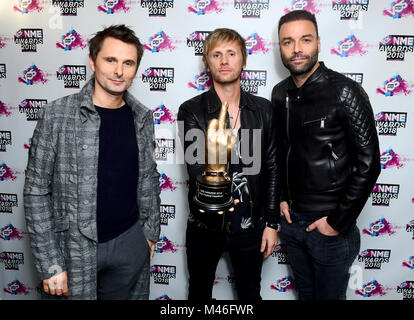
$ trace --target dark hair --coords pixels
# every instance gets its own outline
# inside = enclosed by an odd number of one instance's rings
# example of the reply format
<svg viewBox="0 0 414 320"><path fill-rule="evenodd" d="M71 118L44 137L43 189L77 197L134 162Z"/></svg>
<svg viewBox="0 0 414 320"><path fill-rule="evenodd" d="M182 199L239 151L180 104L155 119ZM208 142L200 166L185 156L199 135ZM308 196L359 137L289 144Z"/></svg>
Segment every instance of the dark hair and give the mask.
<svg viewBox="0 0 414 320"><path fill-rule="evenodd" d="M318 28L316 19L315 15L308 11L304 10L295 10L286 14L280 18L278 26L278 35L280 32L281 26L286 23L294 21L302 20L306 20L312 22L315 26L317 38L318 36Z"/></svg>
<svg viewBox="0 0 414 320"><path fill-rule="evenodd" d="M143 54L143 47L140 41L136 36L134 31L123 24L119 25L113 25L104 29L104 30L98 32L88 41L89 47L89 54L93 61L95 62L98 54L102 47L102 44L106 38L111 37L119 40L126 43L135 45L137 52L137 69L139 65Z"/></svg>
<svg viewBox="0 0 414 320"><path fill-rule="evenodd" d="M207 57L210 50L219 42L229 42L236 41L240 46L241 51L243 60L243 65L246 65L247 55L246 50L245 39L236 31L232 29L224 28L218 28L213 31L209 34L204 42L203 47L203 60L207 69Z"/></svg>

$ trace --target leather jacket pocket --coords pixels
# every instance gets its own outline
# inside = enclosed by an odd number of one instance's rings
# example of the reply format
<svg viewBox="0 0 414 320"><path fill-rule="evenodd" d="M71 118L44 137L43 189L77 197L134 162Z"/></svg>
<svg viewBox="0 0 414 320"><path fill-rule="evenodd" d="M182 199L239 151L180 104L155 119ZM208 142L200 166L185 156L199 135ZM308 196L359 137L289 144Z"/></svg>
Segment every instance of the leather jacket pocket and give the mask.
<svg viewBox="0 0 414 320"><path fill-rule="evenodd" d="M339 159L338 155L336 154L334 150L331 142L327 142L327 144L329 152L328 158L329 168L329 177L331 182L336 182L337 180L337 176L336 163Z"/></svg>
<svg viewBox="0 0 414 320"><path fill-rule="evenodd" d="M303 122L303 126L318 126L322 129L325 128L325 124L327 120L327 117L318 117L314 119L310 119Z"/></svg>

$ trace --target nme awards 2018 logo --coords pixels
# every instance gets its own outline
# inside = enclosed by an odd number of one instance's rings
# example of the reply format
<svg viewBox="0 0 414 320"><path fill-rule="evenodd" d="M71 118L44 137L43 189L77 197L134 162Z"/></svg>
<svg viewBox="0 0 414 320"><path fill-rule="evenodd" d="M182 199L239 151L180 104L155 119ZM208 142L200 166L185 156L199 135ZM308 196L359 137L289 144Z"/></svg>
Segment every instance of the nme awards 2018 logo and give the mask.
<svg viewBox="0 0 414 320"><path fill-rule="evenodd" d="M154 152L155 160L167 160L168 156L168 154L174 154L175 148L175 141L174 139L156 138L155 141L155 148Z"/></svg>
<svg viewBox="0 0 414 320"><path fill-rule="evenodd" d="M84 5L84 0L52 0L52 6L60 8L61 14L63 16L77 16L78 11L77 13L78 8L84 8L85 4Z"/></svg>
<svg viewBox="0 0 414 320"><path fill-rule="evenodd" d="M221 13L223 9L219 7L219 4L217 0L194 0L194 4L192 6L188 6L188 11L191 12L195 13L198 15L203 15L214 12L217 13Z"/></svg>
<svg viewBox="0 0 414 320"><path fill-rule="evenodd" d="M37 45L39 44L43 44L43 29L21 29L17 31L17 32L14 36L14 42L21 45L21 51L24 52L37 52Z"/></svg>
<svg viewBox="0 0 414 320"><path fill-rule="evenodd" d="M208 89L212 86L213 82L211 76L206 70L195 76L193 81L188 83L189 88L193 88L199 91L203 91Z"/></svg>
<svg viewBox="0 0 414 320"><path fill-rule="evenodd" d="M375 115L375 119L377 130L379 135L385 135L396 136L398 128L405 128L407 121L407 112L389 112L385 111L379 113Z"/></svg>
<svg viewBox="0 0 414 320"><path fill-rule="evenodd" d="M164 31L160 31L154 35L149 38L149 42L143 46L144 48L145 49L154 52L167 51L165 50L173 51L175 48L172 43L171 39Z"/></svg>
<svg viewBox="0 0 414 320"><path fill-rule="evenodd" d="M363 81L363 73L341 73L345 76L356 82L360 85L362 85Z"/></svg>
<svg viewBox="0 0 414 320"><path fill-rule="evenodd" d="M88 46L87 45L80 34L78 33L73 29L71 29L65 34L61 36L61 40L60 41L56 43L56 47L62 49L66 51L70 51L73 49L79 48L84 49Z"/></svg>
<svg viewBox="0 0 414 320"><path fill-rule="evenodd" d="M397 288L397 293L402 293L403 295L403 300L414 300L414 281L405 281L398 285Z"/></svg>
<svg viewBox="0 0 414 320"><path fill-rule="evenodd" d="M332 9L335 11L340 11L340 19L343 20L357 20L359 17L359 12L362 11L368 11L369 1L370 0L333 0L332 3Z"/></svg>
<svg viewBox="0 0 414 320"><path fill-rule="evenodd" d="M341 57L342 58L351 56L359 54L361 56L366 54L367 52L364 48L364 46L361 41L356 38L355 35L351 35L349 36L343 40L339 41L337 47L332 49L331 50L331 54L337 55Z"/></svg>
<svg viewBox="0 0 414 320"><path fill-rule="evenodd" d="M151 275L154 279L154 283L157 284L164 284L168 285L170 279L176 279L176 266L170 265L152 265L151 268L150 273Z"/></svg>
<svg viewBox="0 0 414 320"><path fill-rule="evenodd" d="M165 17L167 13L167 9L169 8L173 8L174 4L174 0L141 0L141 7L144 8L148 8L150 18L152 16L160 16Z"/></svg>
<svg viewBox="0 0 414 320"><path fill-rule="evenodd" d="M149 83L150 87L150 91L166 91L168 83L174 83L174 68L151 67L146 69L142 75L142 81L145 83Z"/></svg>
<svg viewBox="0 0 414 320"><path fill-rule="evenodd" d="M386 184L376 183L371 193L372 203L373 206L389 206L390 204L391 199L398 199L399 192L400 188L400 185L396 184Z"/></svg>
<svg viewBox="0 0 414 320"><path fill-rule="evenodd" d="M396 0L391 2L390 7L391 8L383 10L383 15L392 17L394 19L402 19L400 18L411 16L409 15L414 16L414 1L412 0Z"/></svg>
<svg viewBox="0 0 414 320"><path fill-rule="evenodd" d="M203 48L204 42L207 36L209 35L210 31L193 31L187 38L187 47L194 47L195 56L202 56L203 54Z"/></svg>
<svg viewBox="0 0 414 320"><path fill-rule="evenodd" d="M242 18L260 18L261 10L269 10L269 4L270 0L234 0L234 8L242 11Z"/></svg>
<svg viewBox="0 0 414 320"><path fill-rule="evenodd" d="M63 80L64 84L64 88L75 88L79 89L80 87L80 81L86 81L86 66L82 65L64 65L60 67L56 73L58 81L59 80Z"/></svg>
<svg viewBox="0 0 414 320"><path fill-rule="evenodd" d="M4 263L5 270L19 270L19 265L25 264L24 263L24 256L22 252L1 252L0 255L0 263Z"/></svg>
<svg viewBox="0 0 414 320"><path fill-rule="evenodd" d="M29 121L37 121L39 116L39 112L42 107L47 104L47 100L45 99L24 99L19 105L19 112L21 113L25 113L26 115L26 120Z"/></svg>
<svg viewBox="0 0 414 320"><path fill-rule="evenodd" d="M389 263L391 254L391 250L373 249L367 249L363 251L358 255L358 261L360 262L364 262L365 268L366 269L381 269L382 263Z"/></svg>
<svg viewBox="0 0 414 320"><path fill-rule="evenodd" d="M277 259L278 264L290 264L288 257L287 250L287 248L285 244L281 244L279 243L275 248L275 250L271 253L272 257L276 257Z"/></svg>
<svg viewBox="0 0 414 320"><path fill-rule="evenodd" d="M6 65L4 64L0 64L0 79L5 79L7 77L6 72Z"/></svg>
<svg viewBox="0 0 414 320"><path fill-rule="evenodd" d="M0 131L0 152L5 152L7 151L6 146L12 144L12 140L11 131Z"/></svg>
<svg viewBox="0 0 414 320"><path fill-rule="evenodd" d="M385 81L382 88L378 88L377 87L376 92L385 96L391 96L404 94L405 95L409 95L411 92L410 87L412 87L412 85L405 80L398 74Z"/></svg>
<svg viewBox="0 0 414 320"><path fill-rule="evenodd" d="M319 13L320 11L316 3L316 0L291 0L291 6L288 8L284 9L284 13L286 14L292 11L299 10L305 10L310 12L314 14L315 15Z"/></svg>
<svg viewBox="0 0 414 320"><path fill-rule="evenodd" d="M34 11L38 11L39 12L43 10L43 7L41 7L40 2L40 0L18 0L17 3L17 5L13 6L13 8L14 10L23 14L27 14Z"/></svg>
<svg viewBox="0 0 414 320"><path fill-rule="evenodd" d="M243 91L255 94L259 93L258 92L258 88L262 86L266 86L267 74L268 73L264 70L243 70L241 74L241 87Z"/></svg>
<svg viewBox="0 0 414 320"><path fill-rule="evenodd" d="M414 36L408 35L389 35L385 36L379 44L379 52L386 52L386 61L404 61L405 57L405 53L414 53Z"/></svg>
<svg viewBox="0 0 414 320"><path fill-rule="evenodd" d="M14 194L0 193L0 213L12 213L12 208L14 207L18 207L18 201L17 194Z"/></svg>
<svg viewBox="0 0 414 320"><path fill-rule="evenodd" d="M41 70L35 65L33 63L33 65L23 71L23 75L18 77L18 81L27 85L33 85L39 83L45 84L47 81L45 73Z"/></svg>
<svg viewBox="0 0 414 320"><path fill-rule="evenodd" d="M175 205L170 205L160 204L160 211L161 225L168 225L169 220L171 219L175 219L176 217L176 209Z"/></svg>
<svg viewBox="0 0 414 320"><path fill-rule="evenodd" d="M414 220L412 220L407 224L406 225L406 232L412 232L413 236L412 238L414 241Z"/></svg>

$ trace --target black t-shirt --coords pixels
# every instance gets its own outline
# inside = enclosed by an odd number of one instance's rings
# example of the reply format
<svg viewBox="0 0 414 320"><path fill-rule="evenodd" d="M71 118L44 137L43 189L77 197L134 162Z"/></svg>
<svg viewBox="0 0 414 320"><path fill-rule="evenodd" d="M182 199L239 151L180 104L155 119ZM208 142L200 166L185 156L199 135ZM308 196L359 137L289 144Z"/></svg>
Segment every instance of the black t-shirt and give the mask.
<svg viewBox="0 0 414 320"><path fill-rule="evenodd" d="M135 223L138 219L139 213L137 203L138 161L138 148L136 138L133 114L131 108L126 104L121 107L116 109L112 109L95 106L101 120L99 135L98 187L97 188L97 218L98 242L106 242L116 237L125 231Z"/></svg>

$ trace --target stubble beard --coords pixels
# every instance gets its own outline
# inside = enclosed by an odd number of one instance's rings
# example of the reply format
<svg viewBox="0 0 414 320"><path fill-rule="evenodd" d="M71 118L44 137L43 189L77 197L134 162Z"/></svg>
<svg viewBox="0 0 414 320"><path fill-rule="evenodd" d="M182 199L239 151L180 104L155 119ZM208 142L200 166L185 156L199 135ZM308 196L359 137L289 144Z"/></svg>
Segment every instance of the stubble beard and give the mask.
<svg viewBox="0 0 414 320"><path fill-rule="evenodd" d="M288 58L281 53L281 57L283 65L288 69L293 76L298 76L306 74L310 72L318 61L318 50L317 48L310 54L312 55L305 55L300 53L292 56ZM298 58L298 57L307 59L306 63L300 66L296 66L292 63L291 62L292 59Z"/></svg>

